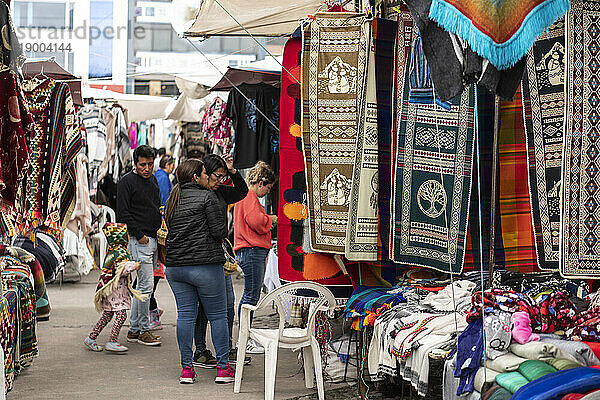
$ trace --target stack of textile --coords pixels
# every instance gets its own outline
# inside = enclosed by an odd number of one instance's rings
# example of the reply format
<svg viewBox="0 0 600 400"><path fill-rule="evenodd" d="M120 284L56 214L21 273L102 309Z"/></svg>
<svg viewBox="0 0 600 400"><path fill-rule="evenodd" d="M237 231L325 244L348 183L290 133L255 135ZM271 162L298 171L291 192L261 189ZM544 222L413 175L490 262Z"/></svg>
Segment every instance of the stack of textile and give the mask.
<svg viewBox="0 0 600 400"><path fill-rule="evenodd" d="M437 291L427 291L423 287L403 286L395 290L400 291L404 300L379 316L374 323L373 333L369 348L368 367L370 378L375 381L400 375L412 385L422 397L428 392L429 368L429 353L435 349L450 349L456 342L456 336L467 327L465 311L469 309L472 291L475 287L474 283L466 281L457 281Z"/></svg>
<svg viewBox="0 0 600 400"><path fill-rule="evenodd" d="M21 249L0 245L0 264L2 291L0 302L0 340L4 353L4 362L6 385L8 391L12 388L14 378L23 368L28 367L38 354L36 332L36 302L45 296L45 286L40 286L43 282L43 274L41 282L35 278L29 264L34 265L35 257ZM36 283L37 287L35 291L32 282Z"/></svg>

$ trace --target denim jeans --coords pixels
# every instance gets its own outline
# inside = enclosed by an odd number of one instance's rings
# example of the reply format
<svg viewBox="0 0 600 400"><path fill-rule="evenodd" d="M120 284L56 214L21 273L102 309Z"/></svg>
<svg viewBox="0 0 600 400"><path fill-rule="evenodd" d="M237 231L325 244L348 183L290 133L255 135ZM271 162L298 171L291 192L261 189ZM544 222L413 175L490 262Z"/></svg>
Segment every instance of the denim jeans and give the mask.
<svg viewBox="0 0 600 400"><path fill-rule="evenodd" d="M193 343L196 319L198 311L198 303L201 302L211 325L211 335L216 354L218 366L224 369L228 367L229 346L228 341L227 308L225 281L222 264L212 264L207 265L176 267L166 267L166 277L175 297L177 308L177 338L180 351L182 368L192 366L193 358Z"/></svg>
<svg viewBox="0 0 600 400"><path fill-rule="evenodd" d="M149 331L149 299L153 290L154 280L154 269L157 263L157 243L155 238L149 238L148 244L140 244L135 237L130 236L128 245L128 249L131 255L132 260L141 263L141 267L137 272L137 282L136 289L140 290L142 294L146 294L149 298L143 302L133 298L130 320L130 332L144 332Z"/></svg>
<svg viewBox="0 0 600 400"><path fill-rule="evenodd" d="M200 302L198 309L198 314L195 327L195 343L196 353L202 353L206 348L206 336L208 321L208 319L201 303ZM225 276L227 304L227 311L229 334L229 348L232 349L232 342L233 326L235 314L234 308L235 296L232 283L231 276Z"/></svg>
<svg viewBox="0 0 600 400"><path fill-rule="evenodd" d="M257 247L239 249L236 253L237 262L244 273L245 285L243 294L238 307L238 315L240 315L242 304L257 305L260 298L261 291L263 284L266 267L266 262L269 251L269 249Z"/></svg>

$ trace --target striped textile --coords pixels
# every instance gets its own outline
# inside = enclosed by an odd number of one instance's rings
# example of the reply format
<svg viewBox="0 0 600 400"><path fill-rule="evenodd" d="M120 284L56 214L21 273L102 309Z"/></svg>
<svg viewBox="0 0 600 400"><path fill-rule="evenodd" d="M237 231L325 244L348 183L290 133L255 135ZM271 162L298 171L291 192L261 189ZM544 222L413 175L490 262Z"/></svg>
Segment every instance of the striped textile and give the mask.
<svg viewBox="0 0 600 400"><path fill-rule="evenodd" d="M412 17L407 7L403 7L398 17L398 27L396 43L395 68L393 72L394 76L393 87L393 98L391 146L391 164L390 179L391 183L390 214L390 219L389 242L388 251L391 259L394 253L394 243L396 235L395 228L395 221L398 192L394 190L396 177L396 165L398 158L398 135L400 128L403 102L404 86L407 82L406 77L406 72L408 60L412 45L413 38L415 34Z"/></svg>
<svg viewBox="0 0 600 400"><path fill-rule="evenodd" d="M600 128L598 92L598 82L600 78L600 1L594 0L580 0L573 3L573 9L567 14L566 47L567 51L565 67L566 71L565 94L565 123L562 176L561 240L559 259L559 267L562 275L572 278L586 278L597 279L600 271L600 241L598 234L600 223L598 216L600 208L598 188L600 184L600 176L598 172L600 165Z"/></svg>
<svg viewBox="0 0 600 400"><path fill-rule="evenodd" d="M280 279L289 282L306 280L303 275L304 269L310 270L323 271L324 264L330 265L335 263L331 256L315 253L307 254L305 250L310 250L309 246L304 250L302 245L308 241L308 208L306 204L306 188L304 168L304 157L302 151L301 128L301 89L299 84L285 70L282 76L280 103L280 117L279 156L286 168L281 169L279 177L279 220L277 226L278 264ZM301 58L302 40L298 38L291 38L286 43L283 56L283 65L297 80L301 80ZM352 288L347 277L343 276L318 281L335 292L336 296L347 297L351 294ZM337 290L334 285L340 285L341 290ZM337 271L340 269L334 266Z"/></svg>
<svg viewBox="0 0 600 400"><path fill-rule="evenodd" d="M15 359L19 322L17 318L18 306L18 295L14 289L9 291L4 291L3 296L0 296L0 343L4 352L4 366L6 389L11 390L13 385L15 370Z"/></svg>
<svg viewBox="0 0 600 400"><path fill-rule="evenodd" d="M477 90L477 100L476 117L477 121L476 138L473 166L473 173L469 217L466 244L464 266L465 270L480 270L483 263L483 270L488 271L490 258L489 254L490 244L491 222L492 168L493 135L488 133L494 132L495 95L478 85Z"/></svg>
<svg viewBox="0 0 600 400"><path fill-rule="evenodd" d="M369 39L368 26L363 15L346 13L318 13L303 32L302 79L306 84L302 86L303 111L302 134L306 167L306 176L310 222L311 248L316 251L344 254L356 148L357 137L364 121L361 116L364 111L364 79L366 72Z"/></svg>
<svg viewBox="0 0 600 400"><path fill-rule="evenodd" d="M53 131L55 135L60 134L61 140L59 144L60 150L61 163L63 170L63 176L60 182L61 199L60 202L60 218L61 228L64 229L71 218L75 205L76 174L75 167L75 159L83 147L83 141L80 131L75 108L69 86L65 83L58 84L53 96L54 106L52 111L53 115Z"/></svg>
<svg viewBox="0 0 600 400"><path fill-rule="evenodd" d="M541 35L527 55L527 66L522 83L525 126L528 152L529 180L537 253L540 268L546 270L557 270L559 262L560 202L560 191L564 126L564 98L565 22L562 18Z"/></svg>
<svg viewBox="0 0 600 400"><path fill-rule="evenodd" d="M565 14L570 7L570 0L433 0L428 16L449 32L457 34L471 46L475 52L487 59L500 70L506 69L516 64L533 44L540 33Z"/></svg>
<svg viewBox="0 0 600 400"><path fill-rule="evenodd" d="M376 83L378 134L378 152L379 186L378 196L379 210L379 240L380 244L378 258L381 264L381 275L388 280L395 279L396 269L389 256L390 216L391 181L391 138L392 134L393 88L394 59L397 45L396 40L399 30L402 26L402 36L404 31L403 26L405 20L401 18L398 22L378 18L373 21L373 39L375 55ZM406 11L407 16L409 19L408 10Z"/></svg>
<svg viewBox="0 0 600 400"><path fill-rule="evenodd" d="M518 89L513 102L501 100L500 109L500 128L498 140L499 210L499 226L497 230L500 234L496 236L496 254L495 263L504 265L506 269L526 273L539 271L535 247L528 181L528 170L521 93Z"/></svg>
<svg viewBox="0 0 600 400"><path fill-rule="evenodd" d="M30 365L34 358L38 356L38 352L36 332L36 298L29 278L8 272L2 272L2 282L4 291L15 291L18 295L18 309L17 318L19 322L19 329L17 333L19 340L19 345L16 349L15 364L15 373Z"/></svg>
<svg viewBox="0 0 600 400"><path fill-rule="evenodd" d="M378 226L379 222L378 211L379 207L378 200L379 173L378 162L378 135L376 79L374 46L372 44L372 29L368 30L368 37L367 66L365 75L360 82L364 86L362 106L359 101L358 124L354 161L351 183L344 255L348 260L357 261L377 261L379 250Z"/></svg>

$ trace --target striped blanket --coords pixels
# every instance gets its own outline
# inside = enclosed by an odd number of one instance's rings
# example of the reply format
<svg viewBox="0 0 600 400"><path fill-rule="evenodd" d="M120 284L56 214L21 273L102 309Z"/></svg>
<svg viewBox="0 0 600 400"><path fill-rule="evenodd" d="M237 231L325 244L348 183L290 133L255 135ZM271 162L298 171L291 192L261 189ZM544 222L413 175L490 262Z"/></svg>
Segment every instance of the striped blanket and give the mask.
<svg viewBox="0 0 600 400"><path fill-rule="evenodd" d="M403 295L404 291L395 288L391 289L378 287L374 287L358 286L354 291L352 295L348 300L344 311L347 318L354 318L352 328L356 330L362 330L364 327L373 325L377 317L384 311L393 307L398 304L406 301Z"/></svg>
<svg viewBox="0 0 600 400"><path fill-rule="evenodd" d="M500 227L495 230L502 233L496 236L496 263L505 265L506 269L525 273L539 271L535 248L528 181L527 153L525 139L521 92L517 91L514 101L502 101L500 105L500 118L501 122L498 140L499 205Z"/></svg>

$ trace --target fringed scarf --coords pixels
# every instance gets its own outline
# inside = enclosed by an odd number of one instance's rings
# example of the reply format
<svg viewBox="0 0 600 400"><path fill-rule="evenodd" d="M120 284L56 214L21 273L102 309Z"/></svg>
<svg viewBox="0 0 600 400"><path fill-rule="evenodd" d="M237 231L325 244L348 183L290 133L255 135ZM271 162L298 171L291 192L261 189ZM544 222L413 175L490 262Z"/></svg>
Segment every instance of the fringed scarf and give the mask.
<svg viewBox="0 0 600 400"><path fill-rule="evenodd" d="M436 22L446 30L459 36L469 44L476 53L487 59L500 70L508 69L517 63L524 56L540 34L568 11L570 7L570 0L508 0L504 1L486 0L433 0L429 13L429 18Z"/></svg>
<svg viewBox="0 0 600 400"><path fill-rule="evenodd" d="M110 295L117 287L127 263L131 261L130 253L127 249L128 237L127 228L126 224L114 223L108 223L104 226L103 230L108 242L107 254L98 283L94 299L95 308L99 312L103 312L102 303L103 299ZM148 295L143 295L140 291L133 289L130 274L127 277L127 285L130 292L137 300L144 301Z"/></svg>

